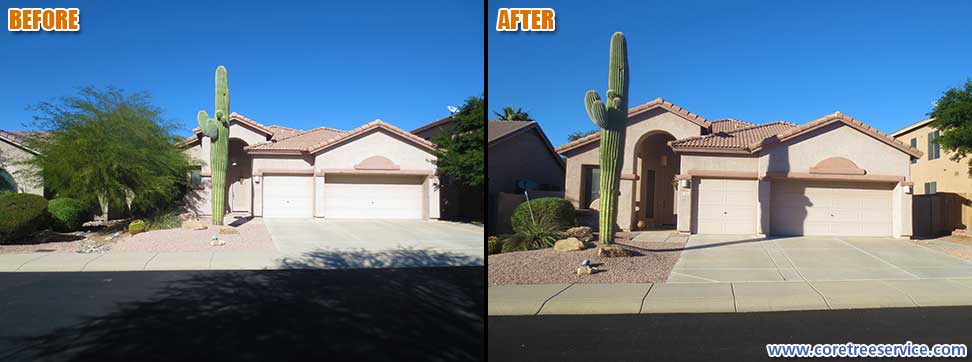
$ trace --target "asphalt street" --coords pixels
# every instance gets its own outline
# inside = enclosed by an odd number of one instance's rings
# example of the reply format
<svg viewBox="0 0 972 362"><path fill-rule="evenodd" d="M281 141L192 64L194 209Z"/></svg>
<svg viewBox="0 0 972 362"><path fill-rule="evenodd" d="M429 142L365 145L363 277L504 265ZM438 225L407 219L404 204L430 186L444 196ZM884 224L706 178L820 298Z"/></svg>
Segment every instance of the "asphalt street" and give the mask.
<svg viewBox="0 0 972 362"><path fill-rule="evenodd" d="M904 343L908 341L927 344L952 343L972 344L972 307L941 307L821 311L710 314L684 314L488 317L487 339L488 359L494 361L708 361L716 360L747 361L768 359L765 347L766 343Z"/></svg>
<svg viewBox="0 0 972 362"><path fill-rule="evenodd" d="M132 272L37 273L0 273L0 361L206 361L379 360L414 360L435 361L484 359L484 267L445 267L385 269L228 271Z"/></svg>

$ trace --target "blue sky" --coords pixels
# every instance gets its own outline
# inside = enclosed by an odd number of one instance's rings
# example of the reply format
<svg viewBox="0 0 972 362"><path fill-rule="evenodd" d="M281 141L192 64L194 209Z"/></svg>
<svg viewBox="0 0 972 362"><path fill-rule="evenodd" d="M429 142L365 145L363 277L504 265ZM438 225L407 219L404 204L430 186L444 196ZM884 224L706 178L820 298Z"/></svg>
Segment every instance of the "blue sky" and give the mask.
<svg viewBox="0 0 972 362"><path fill-rule="evenodd" d="M483 1L441 1L410 2L394 1L221 2L199 1L4 1L4 7L79 7L82 27L79 33L22 33L0 32L0 80L0 129L24 129L34 113L24 108L42 101L75 93L79 87L113 85L130 91L148 91L169 118L180 121L186 127L176 133L186 136L195 125L195 114L202 108L213 114L214 70L220 64L227 66L231 93L231 109L265 124L278 124L305 129L320 126L351 129L378 117L407 130L448 115L447 105L460 106L467 97L484 94Z"/></svg>
<svg viewBox="0 0 972 362"><path fill-rule="evenodd" d="M802 123L839 110L887 133L924 118L945 89L961 85L972 73L972 27L968 27L972 1L857 1L508 1L488 0L488 96L490 112L509 104L521 107L537 120L555 145L564 144L572 131L595 129L584 110L582 97L587 89L606 91L609 38L614 31L623 31L627 36L631 77L629 102L633 106L660 96L708 119L733 118L759 123L780 120ZM557 12L555 33L494 32L498 7L552 7Z"/></svg>

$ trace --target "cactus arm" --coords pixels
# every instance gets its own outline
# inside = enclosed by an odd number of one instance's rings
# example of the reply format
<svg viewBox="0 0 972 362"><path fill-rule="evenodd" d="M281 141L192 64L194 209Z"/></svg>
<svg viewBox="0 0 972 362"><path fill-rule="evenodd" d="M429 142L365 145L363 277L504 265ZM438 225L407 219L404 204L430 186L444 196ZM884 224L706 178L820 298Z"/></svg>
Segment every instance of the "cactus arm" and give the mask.
<svg viewBox="0 0 972 362"><path fill-rule="evenodd" d="M607 124L607 114L605 107L596 91L590 89L585 96L585 107L590 118L594 124L601 128L605 128Z"/></svg>
<svg viewBox="0 0 972 362"><path fill-rule="evenodd" d="M612 98L616 96L622 99L622 108L627 109L629 82L629 70L627 58L627 53L626 40L622 32L615 32L611 37L608 88L608 98Z"/></svg>
<svg viewBox="0 0 972 362"><path fill-rule="evenodd" d="M200 130L204 135L213 139L218 139L218 131L217 126L204 110L201 110L197 115L197 121L199 125Z"/></svg>

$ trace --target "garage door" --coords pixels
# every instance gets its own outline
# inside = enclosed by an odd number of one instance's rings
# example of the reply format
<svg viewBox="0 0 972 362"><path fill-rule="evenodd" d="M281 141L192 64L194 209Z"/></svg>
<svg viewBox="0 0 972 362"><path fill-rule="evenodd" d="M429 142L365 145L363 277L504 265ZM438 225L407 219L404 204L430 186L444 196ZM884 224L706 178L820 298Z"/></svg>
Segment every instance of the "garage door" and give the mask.
<svg viewBox="0 0 972 362"><path fill-rule="evenodd" d="M347 175L327 175L325 179L324 204L324 213L326 218L343 219L421 219L423 207L422 198L422 187L423 177L407 176Z"/></svg>
<svg viewBox="0 0 972 362"><path fill-rule="evenodd" d="M892 235L891 195L892 185L857 183L839 183L774 181L772 186L771 205L771 233L775 235L836 235L859 236L888 236Z"/></svg>
<svg viewBox="0 0 972 362"><path fill-rule="evenodd" d="M756 182L752 180L710 179L699 179L697 193L697 214L696 233L703 234L756 234L756 210L755 206L756 198Z"/></svg>
<svg viewBox="0 0 972 362"><path fill-rule="evenodd" d="M263 218L313 218L313 177L308 175L268 175L263 177Z"/></svg>

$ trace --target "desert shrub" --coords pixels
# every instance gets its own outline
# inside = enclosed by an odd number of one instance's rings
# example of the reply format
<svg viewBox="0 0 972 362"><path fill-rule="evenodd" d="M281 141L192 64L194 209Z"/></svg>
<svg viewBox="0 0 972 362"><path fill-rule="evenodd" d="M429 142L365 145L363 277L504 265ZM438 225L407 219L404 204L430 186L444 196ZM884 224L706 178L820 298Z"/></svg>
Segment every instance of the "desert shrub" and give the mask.
<svg viewBox="0 0 972 362"><path fill-rule="evenodd" d="M145 231L146 229L146 225L144 221L142 220L136 219L130 223L128 228L130 233L134 235Z"/></svg>
<svg viewBox="0 0 972 362"><path fill-rule="evenodd" d="M47 209L48 203L44 197L38 195L18 193L20 194L6 194L0 197L0 233L0 242L10 242L25 238L38 231L46 229L50 224L50 215Z"/></svg>
<svg viewBox="0 0 972 362"><path fill-rule="evenodd" d="M181 227L182 221L177 212L168 212L166 213L161 213L150 217L145 220L146 224L146 230L159 230L172 229Z"/></svg>
<svg viewBox="0 0 972 362"><path fill-rule="evenodd" d="M505 238L502 243L501 249L503 252L531 250L552 247L557 240L563 237L562 227L552 221L542 220L536 223L528 223L522 226L519 231Z"/></svg>
<svg viewBox="0 0 972 362"><path fill-rule="evenodd" d="M524 202L517 206L511 218L511 224L514 232L519 233L528 231L527 229L535 223L549 224L549 226L558 230L562 230L573 225L575 220L575 209L569 201L559 198L549 197L547 198L539 198L528 202Z"/></svg>
<svg viewBox="0 0 972 362"><path fill-rule="evenodd" d="M52 218L52 228L57 231L74 231L80 229L83 223L88 220L90 208L83 202L77 199L62 197L49 201L47 209Z"/></svg>
<svg viewBox="0 0 972 362"><path fill-rule="evenodd" d="M495 236L490 236L487 241L487 247L488 255L496 254L501 252L502 244L500 240Z"/></svg>

